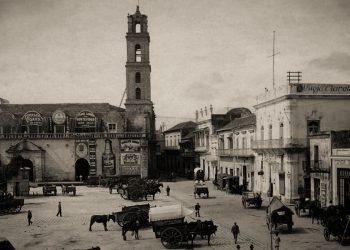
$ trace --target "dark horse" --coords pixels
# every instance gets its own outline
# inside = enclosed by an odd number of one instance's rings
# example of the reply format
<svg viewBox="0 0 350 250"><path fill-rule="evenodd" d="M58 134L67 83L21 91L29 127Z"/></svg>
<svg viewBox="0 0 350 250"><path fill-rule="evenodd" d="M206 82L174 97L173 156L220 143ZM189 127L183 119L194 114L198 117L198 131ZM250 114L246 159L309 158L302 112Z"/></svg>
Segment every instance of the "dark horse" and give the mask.
<svg viewBox="0 0 350 250"><path fill-rule="evenodd" d="M210 238L213 233L214 235L217 230L217 226L215 225L214 225L213 221L202 221L198 220L197 222L189 222L188 224L188 228L191 233L191 237L190 238L192 246L193 246L193 241L197 235L201 236L202 240L204 236L207 237L208 245L210 245Z"/></svg>
<svg viewBox="0 0 350 250"><path fill-rule="evenodd" d="M161 183L157 183L153 184L148 184L144 192L145 198L146 202L147 201L147 197L148 195L152 195L153 197L153 201L155 198L155 194L159 192L160 194L161 192L160 187L163 187L163 184Z"/></svg>
<svg viewBox="0 0 350 250"><path fill-rule="evenodd" d="M108 231L107 226L107 222L112 219L114 223L115 221L115 216L113 215L92 215L90 221L89 231L93 231L91 229L92 225L96 222L97 223L103 223L104 229L106 231Z"/></svg>
<svg viewBox="0 0 350 250"><path fill-rule="evenodd" d="M126 234L129 230L130 231L135 235L135 239L139 240L138 232L140 227L140 223L138 219L130 221L129 221L124 224L122 228L122 232L123 240L126 240Z"/></svg>
<svg viewBox="0 0 350 250"><path fill-rule="evenodd" d="M324 211L321 207L321 205L319 201L315 200L316 201L310 201L309 208L309 212L311 216L312 222L313 225L315 218L317 222L318 225L320 221L322 222L324 215Z"/></svg>

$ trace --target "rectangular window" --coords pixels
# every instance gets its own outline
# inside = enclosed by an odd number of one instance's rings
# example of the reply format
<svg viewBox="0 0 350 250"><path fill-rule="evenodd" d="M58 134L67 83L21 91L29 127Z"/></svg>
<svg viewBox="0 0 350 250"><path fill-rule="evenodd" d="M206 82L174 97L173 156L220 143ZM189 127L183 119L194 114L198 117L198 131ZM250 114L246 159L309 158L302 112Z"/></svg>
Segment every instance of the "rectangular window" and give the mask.
<svg viewBox="0 0 350 250"><path fill-rule="evenodd" d="M272 138L272 124L270 124L269 129L269 140L273 139Z"/></svg>
<svg viewBox="0 0 350 250"><path fill-rule="evenodd" d="M228 168L225 168L225 173L228 174Z"/></svg>
<svg viewBox="0 0 350 250"><path fill-rule="evenodd" d="M230 169L230 175L233 176L233 169Z"/></svg>
<svg viewBox="0 0 350 250"><path fill-rule="evenodd" d="M263 161L261 159L261 170L263 170Z"/></svg>
<svg viewBox="0 0 350 250"><path fill-rule="evenodd" d="M314 163L316 164L318 162L319 158L319 149L318 145L314 145Z"/></svg>
<svg viewBox="0 0 350 250"><path fill-rule="evenodd" d="M307 135L318 134L316 133L320 132L320 121L318 120L311 120L307 121Z"/></svg>
<svg viewBox="0 0 350 250"><path fill-rule="evenodd" d="M280 174L279 177L279 189L280 195L285 195L285 174Z"/></svg>
<svg viewBox="0 0 350 250"><path fill-rule="evenodd" d="M108 131L111 132L116 132L117 128L116 124L114 123L109 123L108 126Z"/></svg>
<svg viewBox="0 0 350 250"><path fill-rule="evenodd" d="M62 134L65 133L65 126L63 125L54 125L54 133L58 133Z"/></svg>

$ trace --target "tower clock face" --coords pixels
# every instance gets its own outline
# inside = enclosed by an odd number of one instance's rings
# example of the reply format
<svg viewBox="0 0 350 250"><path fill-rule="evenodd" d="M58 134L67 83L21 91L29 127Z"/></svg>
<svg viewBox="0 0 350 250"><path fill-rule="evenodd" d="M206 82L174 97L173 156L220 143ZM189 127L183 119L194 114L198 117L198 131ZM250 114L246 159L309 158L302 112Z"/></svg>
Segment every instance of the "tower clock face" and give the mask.
<svg viewBox="0 0 350 250"><path fill-rule="evenodd" d="M78 143L76 147L76 153L78 156L82 158L87 156L88 152L88 149L86 144L84 143Z"/></svg>

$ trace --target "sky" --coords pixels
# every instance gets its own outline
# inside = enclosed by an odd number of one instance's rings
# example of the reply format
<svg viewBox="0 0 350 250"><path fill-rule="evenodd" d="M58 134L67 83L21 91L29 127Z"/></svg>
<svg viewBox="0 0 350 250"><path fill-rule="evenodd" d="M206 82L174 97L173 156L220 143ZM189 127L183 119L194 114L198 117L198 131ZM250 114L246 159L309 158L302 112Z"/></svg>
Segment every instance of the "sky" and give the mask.
<svg viewBox="0 0 350 250"><path fill-rule="evenodd" d="M223 113L233 107L246 107L254 111L253 107L256 103L256 96L264 92L265 88L272 89L272 57L273 31L275 31L275 82L276 86L286 85L286 71L302 71L302 82L317 83L350 83L350 1L344 0L182 0L139 0L141 14L147 14L151 41L150 50L152 100L154 104L157 118L157 126L164 121L168 129L177 123L195 119L195 111L213 104L214 113ZM126 49L127 15L135 13L138 0L0 0L0 96L14 104L31 103L93 103L106 102L119 107L126 85L125 67L126 59Z"/></svg>

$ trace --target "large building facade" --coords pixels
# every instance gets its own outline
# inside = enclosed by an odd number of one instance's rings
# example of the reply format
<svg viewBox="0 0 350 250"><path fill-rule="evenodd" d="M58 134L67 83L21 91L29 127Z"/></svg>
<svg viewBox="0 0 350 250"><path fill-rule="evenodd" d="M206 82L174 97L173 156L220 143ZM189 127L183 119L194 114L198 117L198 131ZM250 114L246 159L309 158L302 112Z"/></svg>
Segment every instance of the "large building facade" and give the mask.
<svg viewBox="0 0 350 250"><path fill-rule="evenodd" d="M138 6L136 12L128 17L126 77L126 89L127 97L124 109L106 103L38 104L11 104L5 100L0 102L0 166L6 166L15 157L22 157L30 171L30 180L38 182L43 181L69 181L81 179L85 180L89 177L106 176L137 176L148 177L156 167L155 159L155 117L151 94L149 51L149 45L150 41L147 24L147 16L140 13Z"/></svg>

